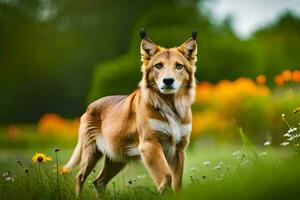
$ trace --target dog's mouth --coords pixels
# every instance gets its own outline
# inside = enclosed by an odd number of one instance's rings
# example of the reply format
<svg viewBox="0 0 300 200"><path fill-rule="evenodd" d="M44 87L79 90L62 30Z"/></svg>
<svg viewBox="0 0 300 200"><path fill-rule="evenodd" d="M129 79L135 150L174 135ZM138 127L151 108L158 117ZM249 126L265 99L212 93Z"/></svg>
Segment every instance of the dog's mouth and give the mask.
<svg viewBox="0 0 300 200"><path fill-rule="evenodd" d="M172 86L165 85L160 88L163 90L171 90L176 89L171 85Z"/></svg>
<svg viewBox="0 0 300 200"><path fill-rule="evenodd" d="M161 93L166 94L171 94L176 93L177 89L172 86L168 86L164 85L164 86L160 88Z"/></svg>

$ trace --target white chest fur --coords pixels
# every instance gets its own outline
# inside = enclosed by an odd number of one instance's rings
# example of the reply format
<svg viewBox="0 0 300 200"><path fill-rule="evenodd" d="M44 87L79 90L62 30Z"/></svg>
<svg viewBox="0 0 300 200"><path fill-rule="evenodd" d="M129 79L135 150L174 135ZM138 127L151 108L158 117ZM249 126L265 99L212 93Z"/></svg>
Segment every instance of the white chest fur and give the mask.
<svg viewBox="0 0 300 200"><path fill-rule="evenodd" d="M149 119L149 124L151 129L168 135L172 136L174 140L176 143L180 141L182 137L188 135L191 131L192 126L191 126L190 122L189 124L182 124L175 120L170 120L169 118L168 122L163 121L155 119Z"/></svg>

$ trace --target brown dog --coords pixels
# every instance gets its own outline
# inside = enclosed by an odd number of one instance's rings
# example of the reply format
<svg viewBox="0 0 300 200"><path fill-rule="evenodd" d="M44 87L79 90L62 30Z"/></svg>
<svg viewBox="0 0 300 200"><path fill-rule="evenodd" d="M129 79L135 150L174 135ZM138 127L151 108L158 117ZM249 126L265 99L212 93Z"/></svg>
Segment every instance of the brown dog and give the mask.
<svg viewBox="0 0 300 200"><path fill-rule="evenodd" d="M98 189L104 188L107 184L116 174L122 170L128 161L135 159L140 158L151 176L159 192L163 192L170 184L175 192L181 188L184 160L184 152L189 140L192 120L191 105L193 103L195 94L195 79L194 74L196 70L197 50L196 37L196 33L189 39L179 47L171 48L165 48L155 45L147 36L143 30L141 34L142 39L140 47L141 54L143 78L138 89L128 96L112 96L104 97L90 104L81 119L78 142L72 156L63 169L67 170L73 168L76 164L80 163L80 169L77 176L76 193L79 194L85 180L101 157L105 156L105 162L101 172L94 182L95 187Z"/></svg>

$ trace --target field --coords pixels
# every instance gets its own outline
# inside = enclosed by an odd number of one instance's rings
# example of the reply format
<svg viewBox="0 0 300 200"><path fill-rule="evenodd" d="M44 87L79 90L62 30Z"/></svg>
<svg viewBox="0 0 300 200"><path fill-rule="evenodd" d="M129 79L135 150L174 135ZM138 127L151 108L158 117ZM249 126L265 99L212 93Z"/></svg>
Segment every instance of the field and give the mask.
<svg viewBox="0 0 300 200"><path fill-rule="evenodd" d="M194 142L191 144L187 152L187 158L184 173L183 191L176 195L172 194L171 189L162 195L158 194L149 176L140 162L129 163L125 169L111 181L106 190L97 197L101 199L211 199L295 199L299 192L300 175L299 171L300 163L297 142L286 146L276 146L267 143L255 147L243 133L241 129L236 132L241 136L240 143L236 145L220 144L213 143L206 140ZM72 151L71 147L56 149L49 147L36 147L21 149L0 149L0 171L2 175L0 183L0 199L74 199L74 180L77 168L69 174L63 175L57 173L56 162L60 166L67 161ZM101 161L86 181L80 199L95 199L97 194L92 184L92 180L96 177L98 172L101 168ZM42 152L54 160L40 163L31 161L32 156L37 152Z"/></svg>

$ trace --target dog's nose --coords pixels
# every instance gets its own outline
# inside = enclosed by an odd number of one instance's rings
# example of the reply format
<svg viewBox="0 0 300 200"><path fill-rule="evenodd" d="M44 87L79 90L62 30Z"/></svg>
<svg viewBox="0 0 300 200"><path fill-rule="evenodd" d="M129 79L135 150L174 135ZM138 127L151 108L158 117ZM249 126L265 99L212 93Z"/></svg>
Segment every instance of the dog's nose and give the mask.
<svg viewBox="0 0 300 200"><path fill-rule="evenodd" d="M163 81L164 84L168 86L172 85L174 83L174 79L172 78L164 78Z"/></svg>

